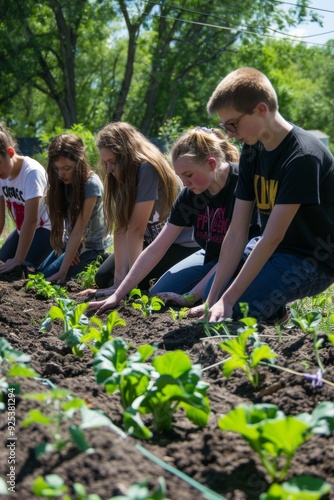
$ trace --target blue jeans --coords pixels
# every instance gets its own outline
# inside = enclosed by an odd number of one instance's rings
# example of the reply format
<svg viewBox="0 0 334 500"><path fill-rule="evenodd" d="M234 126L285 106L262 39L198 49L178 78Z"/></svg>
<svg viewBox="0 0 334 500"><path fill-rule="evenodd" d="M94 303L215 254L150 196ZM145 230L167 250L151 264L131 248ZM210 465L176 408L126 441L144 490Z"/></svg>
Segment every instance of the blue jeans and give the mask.
<svg viewBox="0 0 334 500"><path fill-rule="evenodd" d="M58 272L61 266L65 253L64 253L59 256L53 250L50 254L39 267L37 271L44 274L45 278L47 278ZM79 273L85 270L86 266L87 266L97 258L100 253L95 250L87 250L80 255L80 260L79 264L74 265L70 266L65 279L76 278Z"/></svg>
<svg viewBox="0 0 334 500"><path fill-rule="evenodd" d="M217 259L204 264L205 255L205 251L201 249L172 267L166 272L160 278L149 291L149 295L152 297L158 293L167 292L172 292L182 294L188 292L201 281L217 262ZM212 278L206 287L203 296L203 300L205 300L209 292L213 278Z"/></svg>
<svg viewBox="0 0 334 500"><path fill-rule="evenodd" d="M249 316L255 317L260 321L266 320L275 314L281 306L299 299L316 295L322 292L334 283L334 276L331 276L318 266L316 261L308 258L303 258L295 255L278 252L274 253L237 302L247 303L249 307ZM240 307L236 304L233 309L233 318L237 319L241 317ZM254 245L254 241L252 240L246 249L245 256L250 253Z"/></svg>
<svg viewBox="0 0 334 500"><path fill-rule="evenodd" d="M24 264L32 267L37 268L52 251L52 247L50 241L50 237L51 233L50 230L41 227L36 229L31 245L25 259ZM0 260L4 262L9 259L14 257L17 250L19 239L19 234L16 229L7 237L0 250Z"/></svg>

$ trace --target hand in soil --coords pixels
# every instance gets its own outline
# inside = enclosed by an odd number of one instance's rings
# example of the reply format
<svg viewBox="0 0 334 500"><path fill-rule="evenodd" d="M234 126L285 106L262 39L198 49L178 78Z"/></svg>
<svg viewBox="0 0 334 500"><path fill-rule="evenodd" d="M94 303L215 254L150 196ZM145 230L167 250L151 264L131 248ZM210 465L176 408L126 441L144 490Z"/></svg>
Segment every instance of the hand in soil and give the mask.
<svg viewBox="0 0 334 500"><path fill-rule="evenodd" d="M172 292L164 292L154 295L159 298L166 304L169 302L183 307L188 305L187 304L186 300L183 296L183 295Z"/></svg>
<svg viewBox="0 0 334 500"><path fill-rule="evenodd" d="M192 318L200 317L204 317L205 309L205 304L201 304L201 305L191 308L187 313L187 317Z"/></svg>

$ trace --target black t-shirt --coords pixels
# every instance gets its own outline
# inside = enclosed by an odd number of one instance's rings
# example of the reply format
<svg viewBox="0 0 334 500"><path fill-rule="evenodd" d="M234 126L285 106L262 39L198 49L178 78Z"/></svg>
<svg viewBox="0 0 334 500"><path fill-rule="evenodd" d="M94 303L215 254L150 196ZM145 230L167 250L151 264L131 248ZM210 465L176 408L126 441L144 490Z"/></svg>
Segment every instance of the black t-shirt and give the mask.
<svg viewBox="0 0 334 500"><path fill-rule="evenodd" d="M222 190L217 194L213 195L206 191L200 194L195 194L186 188L183 189L174 204L168 220L171 224L178 226L194 227L194 239L206 252L206 261L218 258L221 246L231 220L235 199L235 192L238 176L238 168L236 164L230 164L230 172L226 183Z"/></svg>
<svg viewBox="0 0 334 500"><path fill-rule="evenodd" d="M244 145L240 161L239 181L236 192L236 197L244 200L255 200L260 213L261 221L261 228L263 232L274 206L280 204L301 204L284 237L276 251L293 254L306 258L315 265L325 269L329 274L334 275L334 158L324 144L310 133L298 127L294 126L277 148L272 151L265 150L262 144L258 143L252 146Z"/></svg>

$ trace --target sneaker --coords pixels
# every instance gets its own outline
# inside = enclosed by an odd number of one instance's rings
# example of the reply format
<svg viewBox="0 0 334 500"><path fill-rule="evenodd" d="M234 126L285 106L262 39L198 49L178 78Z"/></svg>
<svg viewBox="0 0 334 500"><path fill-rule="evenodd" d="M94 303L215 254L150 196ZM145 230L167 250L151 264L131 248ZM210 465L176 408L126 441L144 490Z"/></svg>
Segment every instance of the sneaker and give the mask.
<svg viewBox="0 0 334 500"><path fill-rule="evenodd" d="M282 306L278 309L274 315L268 318L264 321L264 323L270 326L278 325L282 325L286 323L287 323L291 316L290 312L284 304L283 306Z"/></svg>

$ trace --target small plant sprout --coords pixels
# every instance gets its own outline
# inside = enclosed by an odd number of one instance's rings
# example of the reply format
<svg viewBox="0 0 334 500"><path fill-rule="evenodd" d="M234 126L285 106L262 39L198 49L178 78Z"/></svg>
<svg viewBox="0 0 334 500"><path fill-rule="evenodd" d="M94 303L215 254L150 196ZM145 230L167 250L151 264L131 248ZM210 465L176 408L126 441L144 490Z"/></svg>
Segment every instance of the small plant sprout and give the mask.
<svg viewBox="0 0 334 500"><path fill-rule="evenodd" d="M321 313L317 311L311 311L298 318L295 316L291 318L291 322L297 326L306 334L310 333L312 335L314 348L317 361L319 368L323 374L324 368L320 356L319 351L323 343L323 339L318 339L318 335L319 325L322 319Z"/></svg>
<svg viewBox="0 0 334 500"><path fill-rule="evenodd" d="M249 354L247 351L247 340L258 331L255 318L245 318L240 321L246 323L245 327L238 329L238 336L235 338L231 338L225 341L220 344L221 349L230 353L231 357L224 362L222 369L224 375L229 378L233 371L239 368L243 370L251 383L256 388L259 384L259 373L258 371L260 362L265 359L270 360L276 357L277 355L267 344L256 340L255 340Z"/></svg>
<svg viewBox="0 0 334 500"><path fill-rule="evenodd" d="M142 293L140 289L133 289L129 294L130 298L137 296L139 297L133 301L132 306L133 308L141 310L144 317L151 315L153 311L158 311L166 304L159 298L155 296L150 298L146 295Z"/></svg>
<svg viewBox="0 0 334 500"><path fill-rule="evenodd" d="M75 494L75 498L67 494L69 489L65 484L62 478L56 474L50 474L45 476L38 476L33 482L32 488L33 494L40 498L54 498L62 496L62 500L91 500L103 500L98 494L88 494L85 486L80 483L73 483L73 489ZM126 492L122 495L114 496L107 500L168 500L166 496L166 486L164 478L161 475L158 479L158 486L154 491L150 491L148 486L149 482L149 478L134 484L128 488Z"/></svg>
<svg viewBox="0 0 334 500"><path fill-rule="evenodd" d="M314 434L330 435L334 428L334 402L321 402L311 414L305 413L295 416L287 416L275 405L268 404L240 405L235 408L219 419L218 423L219 429L239 433L249 444L258 455L268 474L274 479L280 481L284 479L289 468L292 459L297 449Z"/></svg>
<svg viewBox="0 0 334 500"><path fill-rule="evenodd" d="M80 357L83 355L82 351L86 345L81 342L82 335L86 334L89 327L89 321L87 316L83 314L88 307L89 303L81 303L76 306L74 301L70 299L63 299L60 298L56 299L58 306L52 306L49 312L43 321L40 331L44 333L50 331L52 322L57 319L63 320L63 333L59 335L59 338L66 341L67 345L71 347L73 353Z"/></svg>
<svg viewBox="0 0 334 500"><path fill-rule="evenodd" d="M93 353L96 354L101 347L108 341L113 339L112 333L115 327L120 326L126 326L126 322L120 317L118 311L113 311L108 315L106 324L103 324L100 318L96 316L92 316L90 319L90 322L97 325L98 329L90 327L88 332L81 337L80 342L86 344L88 344Z"/></svg>
<svg viewBox="0 0 334 500"><path fill-rule="evenodd" d="M121 403L124 410L123 417L124 426L128 433L143 439L149 439L153 434L143 422L140 416L142 414L152 414L153 428L158 431L171 428L173 415L179 407L184 409L188 418L197 425L201 426L206 425L210 411L209 403L206 393L209 384L200 381L201 373L200 365L192 365L187 355L182 351L171 352L154 358L151 365L144 362L154 351L153 346L141 346L134 354L126 355L129 348L122 339L115 339L104 344L94 360L94 370L97 382L104 384L107 392L112 393L119 389L121 399Z"/></svg>
<svg viewBox="0 0 334 500"><path fill-rule="evenodd" d="M207 337L220 336L220 332L223 331L225 335L229 337L230 335L229 328L228 330L227 323L231 322L231 318L227 318L221 321L217 322L209 322L209 307L207 303L205 304L204 319L199 321L198 320L198 324L202 324L203 326L204 331Z"/></svg>
<svg viewBox="0 0 334 500"><path fill-rule="evenodd" d="M97 259L92 262L86 266L85 270L81 272L77 275L77 280L83 289L93 288L96 286L95 283L95 277L96 273L102 262L102 256L98 256Z"/></svg>
<svg viewBox="0 0 334 500"><path fill-rule="evenodd" d="M35 453L36 457L42 454L52 452L61 452L67 444L71 442L77 447L80 452L91 452L93 451L87 442L85 435L84 430L88 428L106 426L113 429L116 427L112 423L109 418L99 411L88 408L87 403L82 399L71 396L70 392L64 389L55 388L47 392L31 393L23 395L24 399L36 401L44 404L44 410L37 409L33 409L28 412L27 418L23 420L22 427L27 427L31 425L45 425L50 434L51 441L39 444L35 449ZM81 422L79 425L73 425L73 415L78 411L80 412Z"/></svg>
<svg viewBox="0 0 334 500"><path fill-rule="evenodd" d="M178 310L174 309L170 307L168 310L168 311L171 315L172 319L175 321L182 319L186 316L186 314L189 309L188 307L183 307Z"/></svg>
<svg viewBox="0 0 334 500"><path fill-rule="evenodd" d="M31 360L30 356L14 349L5 339L1 338L0 341L0 411L5 410L5 403L8 394L8 406L10 406L10 400L14 400L15 394L19 394L20 385L7 380L12 377L39 377L39 374L35 370L28 366L28 364Z"/></svg>
<svg viewBox="0 0 334 500"><path fill-rule="evenodd" d="M276 483L272 484L267 492L260 495L260 500L320 500L331 491L331 486L329 483L318 477L304 475L302 476L298 476L291 479L280 484Z"/></svg>
<svg viewBox="0 0 334 500"><path fill-rule="evenodd" d="M55 298L59 297L66 298L68 297L67 290L59 285L53 285L47 281L42 273L35 274L29 274L28 277L29 279L26 284L26 289L35 292L36 296L47 299Z"/></svg>

